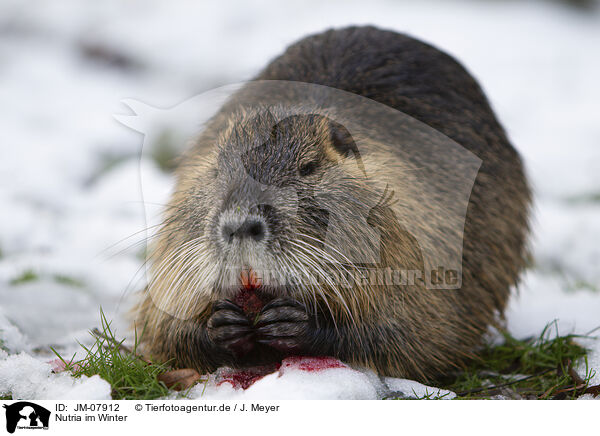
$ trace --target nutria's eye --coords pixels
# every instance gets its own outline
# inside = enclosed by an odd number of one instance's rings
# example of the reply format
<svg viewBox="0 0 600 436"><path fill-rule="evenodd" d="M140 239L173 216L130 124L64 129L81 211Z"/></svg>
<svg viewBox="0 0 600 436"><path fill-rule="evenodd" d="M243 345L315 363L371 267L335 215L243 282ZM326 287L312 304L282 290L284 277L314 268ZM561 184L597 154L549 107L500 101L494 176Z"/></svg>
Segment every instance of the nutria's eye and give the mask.
<svg viewBox="0 0 600 436"><path fill-rule="evenodd" d="M299 174L304 177L310 175L314 173L318 166L318 162L316 161L311 161L300 165L299 170Z"/></svg>

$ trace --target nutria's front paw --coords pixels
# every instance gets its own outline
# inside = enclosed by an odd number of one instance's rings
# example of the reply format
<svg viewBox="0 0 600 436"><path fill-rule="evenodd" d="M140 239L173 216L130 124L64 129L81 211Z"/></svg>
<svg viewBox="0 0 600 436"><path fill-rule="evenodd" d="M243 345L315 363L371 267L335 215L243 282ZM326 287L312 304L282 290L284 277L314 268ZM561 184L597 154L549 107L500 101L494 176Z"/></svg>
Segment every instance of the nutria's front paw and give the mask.
<svg viewBox="0 0 600 436"><path fill-rule="evenodd" d="M222 300L213 304L213 312L207 323L207 329L210 340L220 347L226 350L236 358L241 357L251 351L254 346L254 332L251 324L241 308L230 301Z"/></svg>
<svg viewBox="0 0 600 436"><path fill-rule="evenodd" d="M257 342L264 344L284 352L300 353L307 348L310 329L309 317L304 306L299 302L290 298L277 298L264 306L256 321L256 328Z"/></svg>

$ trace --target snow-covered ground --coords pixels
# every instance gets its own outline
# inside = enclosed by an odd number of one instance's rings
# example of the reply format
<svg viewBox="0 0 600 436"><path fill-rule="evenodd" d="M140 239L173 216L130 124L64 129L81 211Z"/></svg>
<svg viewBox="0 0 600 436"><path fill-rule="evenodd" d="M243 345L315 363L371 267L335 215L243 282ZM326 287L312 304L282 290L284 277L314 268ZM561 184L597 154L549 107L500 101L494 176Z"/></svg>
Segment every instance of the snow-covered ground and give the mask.
<svg viewBox="0 0 600 436"><path fill-rule="evenodd" d="M148 160L138 165L142 136L115 121L113 114L129 112L119 101L131 97L159 107L171 107L194 95L217 86L249 79L285 46L308 33L346 24L373 24L406 32L439 46L459 58L480 81L516 147L524 157L536 194L533 245L535 264L525 275L507 310L508 329L519 338L539 334L547 323L557 319L560 332L586 333L600 325L600 69L600 14L567 9L554 2L404 2L400 1L354 2L341 1L241 2L160 2L156 0L105 0L101 2L3 0L0 4L0 318L0 392L9 391L19 398L107 398L111 390L97 377L75 381L67 374L50 375L50 344L69 356L78 349L77 341L89 341L88 329L98 325L100 306L119 332L126 333L126 315L132 295L143 285L141 253L145 220L141 189L159 202L168 192L172 179ZM294 370L262 379L246 391L233 391L228 385L204 391L205 397L377 398L392 390L425 395L424 387L409 381L382 380L369 373L340 368L309 375ZM594 383L600 383L600 344L589 340L591 366L598 370Z"/></svg>

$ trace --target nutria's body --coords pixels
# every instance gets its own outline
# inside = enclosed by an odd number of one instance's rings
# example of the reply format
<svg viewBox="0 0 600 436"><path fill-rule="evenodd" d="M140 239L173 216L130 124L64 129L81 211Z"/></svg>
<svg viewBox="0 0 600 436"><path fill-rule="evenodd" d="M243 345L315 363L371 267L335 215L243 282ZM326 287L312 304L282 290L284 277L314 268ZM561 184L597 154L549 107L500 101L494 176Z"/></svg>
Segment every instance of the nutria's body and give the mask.
<svg viewBox="0 0 600 436"><path fill-rule="evenodd" d="M380 256L375 266L423 270L422 242L413 238L399 222L407 217L419 220L425 232L443 228L444 215L429 213L405 191L420 186L406 182L411 156L404 161L388 147L397 126L387 126L380 139L365 138L373 153L356 152L350 133L326 115L279 116L277 104L268 101L269 111L238 110L235 97L211 120L178 169L178 184L153 251L152 278L139 309L138 325L145 324L144 344L148 352L161 359L173 359L178 366L210 371L221 365L241 366L276 362L288 354L329 355L350 363L370 367L382 374L426 380L464 361L473 352L487 328L504 309L511 288L525 264L530 194L520 161L474 79L452 57L404 35L366 27L329 31L300 41L266 67L256 79L304 82L328 86L360 95L400 111L441 132L482 160L468 203L462 250L462 287L449 291L425 289L423 283L343 286L326 281L317 289L313 283L262 285L247 276L236 285L223 274L226 266L232 267L235 276L248 268L316 272L356 266L339 259L327 258L320 243L331 216L311 195L316 184L325 180L331 208L343 220L367 207L369 225L381 235ZM373 235L349 227L348 249L370 252ZM386 180L399 202L371 202L373 181ZM244 181L244 176L279 189L265 201L263 192ZM442 177L428 180L441 195L450 192ZM298 204L292 204L284 189L296 191ZM445 235L437 235L441 248Z"/></svg>

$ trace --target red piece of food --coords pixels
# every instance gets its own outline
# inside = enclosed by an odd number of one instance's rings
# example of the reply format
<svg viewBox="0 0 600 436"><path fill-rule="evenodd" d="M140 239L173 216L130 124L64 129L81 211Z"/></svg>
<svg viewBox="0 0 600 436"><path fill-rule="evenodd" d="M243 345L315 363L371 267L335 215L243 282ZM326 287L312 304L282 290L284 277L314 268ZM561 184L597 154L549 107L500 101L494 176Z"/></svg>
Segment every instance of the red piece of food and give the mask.
<svg viewBox="0 0 600 436"><path fill-rule="evenodd" d="M261 280L257 275L255 271L251 269L243 270L240 277L242 287L234 298L234 303L238 305L250 318L253 318L259 314L264 305L264 303L256 292L262 285Z"/></svg>

